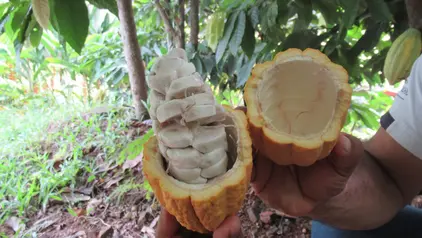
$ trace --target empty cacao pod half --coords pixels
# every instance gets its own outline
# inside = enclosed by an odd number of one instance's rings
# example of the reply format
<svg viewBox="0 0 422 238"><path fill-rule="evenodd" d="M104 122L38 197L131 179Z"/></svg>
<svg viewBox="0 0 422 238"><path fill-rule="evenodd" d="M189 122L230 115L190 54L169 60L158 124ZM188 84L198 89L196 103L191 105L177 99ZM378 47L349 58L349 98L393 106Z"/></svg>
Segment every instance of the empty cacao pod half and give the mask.
<svg viewBox="0 0 422 238"><path fill-rule="evenodd" d="M268 158L280 165L286 165L295 164L301 166L308 166L327 156L333 149L345 120L351 100L352 89L348 82L348 74L343 67L334 63L324 54L317 50L311 49L302 50L292 48L277 54L273 60L255 66L245 86L244 98L246 103L251 138L255 147Z"/></svg>
<svg viewBox="0 0 422 238"><path fill-rule="evenodd" d="M249 135L246 115L243 111L235 110L228 106L221 106L216 101L210 87L205 83L197 72L193 64L188 62L185 51L181 49L174 49L166 55L158 59L153 67L147 81L150 91L149 98L151 106L150 113L153 123L154 136L144 145L143 172L161 206L176 218L181 225L190 230L202 233L208 233L214 231L228 216L236 214L241 208L250 179L252 170L252 143Z"/></svg>

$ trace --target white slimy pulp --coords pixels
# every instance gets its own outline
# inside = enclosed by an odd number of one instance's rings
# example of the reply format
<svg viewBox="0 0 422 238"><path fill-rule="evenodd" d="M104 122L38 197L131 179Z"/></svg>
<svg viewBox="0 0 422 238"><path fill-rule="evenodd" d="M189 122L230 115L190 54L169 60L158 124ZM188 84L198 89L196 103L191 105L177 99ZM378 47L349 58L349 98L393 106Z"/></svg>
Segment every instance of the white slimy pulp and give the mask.
<svg viewBox="0 0 422 238"><path fill-rule="evenodd" d="M153 122L153 128L157 138L160 152L167 162L169 173L176 179L189 184L204 184L208 181L226 173L229 165L228 146L226 131L222 122L226 119L224 108L216 102L209 86L205 84L193 65L189 63L183 49L174 49L166 56L160 58L152 68L152 73L147 82L152 91L149 96L151 105L150 112Z"/></svg>

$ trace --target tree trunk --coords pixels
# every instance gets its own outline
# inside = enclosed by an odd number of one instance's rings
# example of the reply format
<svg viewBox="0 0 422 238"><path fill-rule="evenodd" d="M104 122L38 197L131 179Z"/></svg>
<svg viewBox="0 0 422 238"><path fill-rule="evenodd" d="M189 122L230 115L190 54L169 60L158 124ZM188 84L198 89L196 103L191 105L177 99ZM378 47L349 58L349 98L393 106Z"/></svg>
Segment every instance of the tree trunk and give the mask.
<svg viewBox="0 0 422 238"><path fill-rule="evenodd" d="M185 0L179 0L179 16L180 20L179 27L179 34L180 38L181 48L185 49Z"/></svg>
<svg viewBox="0 0 422 238"><path fill-rule="evenodd" d="M199 24L199 0L190 0L190 25L191 28L190 39L191 44L194 46L195 50L197 49L198 45Z"/></svg>
<svg viewBox="0 0 422 238"><path fill-rule="evenodd" d="M422 30L422 0L406 0L406 6L408 15L409 25L409 26L417 29Z"/></svg>
<svg viewBox="0 0 422 238"><path fill-rule="evenodd" d="M127 64L133 100L133 104L135 108L136 117L139 121L144 117L147 111L147 110L141 100L147 101L147 87L145 77L145 70L143 62L141 56L141 52L137 37L136 27L133 15L132 0L117 0L118 10L120 22L120 32L122 39L125 58Z"/></svg>

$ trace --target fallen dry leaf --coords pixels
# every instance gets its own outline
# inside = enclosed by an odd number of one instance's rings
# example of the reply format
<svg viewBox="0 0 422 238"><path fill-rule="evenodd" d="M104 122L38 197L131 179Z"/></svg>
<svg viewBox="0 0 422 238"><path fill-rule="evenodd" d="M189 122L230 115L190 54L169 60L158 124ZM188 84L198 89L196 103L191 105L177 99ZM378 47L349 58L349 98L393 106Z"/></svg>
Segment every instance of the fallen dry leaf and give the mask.
<svg viewBox="0 0 422 238"><path fill-rule="evenodd" d="M91 197L83 194L77 193L64 193L61 195L64 201L70 203L75 203L83 201L88 201L92 198Z"/></svg>
<svg viewBox="0 0 422 238"><path fill-rule="evenodd" d="M113 236L114 231L113 230L112 226L108 225L109 226L103 226L100 231L97 237L98 238L112 238Z"/></svg>
<svg viewBox="0 0 422 238"><path fill-rule="evenodd" d="M123 167L122 165L123 170L134 168L136 166L141 162L143 157L143 153L140 154L133 159L131 160L126 160L123 165Z"/></svg>
<svg viewBox="0 0 422 238"><path fill-rule="evenodd" d="M14 232L21 231L23 231L25 229L25 225L20 218L19 218L12 216L6 220L5 224L14 230Z"/></svg>
<svg viewBox="0 0 422 238"><path fill-rule="evenodd" d="M110 179L104 187L106 189L110 188L112 186L117 183L121 181L124 177L123 175L119 175L121 176L112 177L114 178Z"/></svg>
<svg viewBox="0 0 422 238"><path fill-rule="evenodd" d="M87 214L90 215L94 214L97 208L102 202L102 200L94 198L95 199L92 199L88 202L86 210L87 210Z"/></svg>

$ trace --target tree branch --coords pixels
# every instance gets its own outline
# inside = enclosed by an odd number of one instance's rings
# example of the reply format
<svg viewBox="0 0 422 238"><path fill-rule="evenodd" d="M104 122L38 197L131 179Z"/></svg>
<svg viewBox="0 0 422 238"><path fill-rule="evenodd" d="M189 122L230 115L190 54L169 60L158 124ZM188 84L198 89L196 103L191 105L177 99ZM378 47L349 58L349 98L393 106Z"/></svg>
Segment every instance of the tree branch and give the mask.
<svg viewBox="0 0 422 238"><path fill-rule="evenodd" d="M170 34L172 40L176 39L177 40L176 45L180 46L180 40L179 42L177 34L176 32L172 25L169 17L162 5L161 5L159 0L155 0L155 4L158 11L164 23L165 28L168 33L169 34Z"/></svg>
<svg viewBox="0 0 422 238"><path fill-rule="evenodd" d="M190 40L191 44L194 46L195 50L197 49L198 45L199 24L199 0L190 0L190 12L191 10L190 17L190 25L191 29Z"/></svg>
<svg viewBox="0 0 422 238"><path fill-rule="evenodd" d="M184 49L185 47L185 0L179 0L179 15L180 19L179 28L179 34L180 38L179 40L181 45L179 46Z"/></svg>
<svg viewBox="0 0 422 238"><path fill-rule="evenodd" d="M119 17L120 21L120 32L122 39L125 58L127 64L133 100L133 104L135 108L136 118L140 121L147 111L142 102L142 100L147 101L147 89L145 77L145 70L141 55L141 50L137 39L137 35L136 26L133 15L132 0L117 0L118 12Z"/></svg>
<svg viewBox="0 0 422 238"><path fill-rule="evenodd" d="M408 14L409 26L417 29L422 30L422 1L420 0L407 0L405 1L406 5L407 13Z"/></svg>

